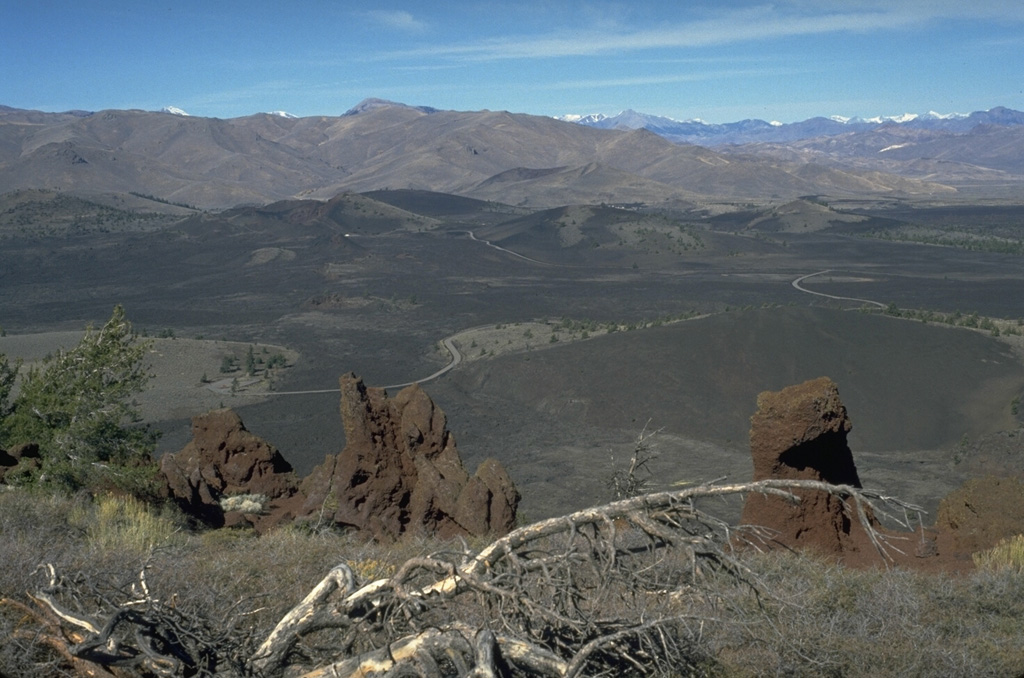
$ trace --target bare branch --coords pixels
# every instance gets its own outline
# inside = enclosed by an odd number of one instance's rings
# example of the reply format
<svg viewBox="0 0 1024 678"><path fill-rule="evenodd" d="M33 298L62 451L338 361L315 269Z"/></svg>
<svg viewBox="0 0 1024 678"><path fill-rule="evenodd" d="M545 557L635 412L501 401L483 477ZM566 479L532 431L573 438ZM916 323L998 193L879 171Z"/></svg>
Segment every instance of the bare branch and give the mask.
<svg viewBox="0 0 1024 678"><path fill-rule="evenodd" d="M303 600L284 617L258 648L251 662L253 670L260 675L275 675L281 669L288 654L300 637L312 627L323 622L321 618L325 612L325 603L334 592L339 590L343 593L352 590L355 586L355 578L351 568L344 564L339 564L332 569Z"/></svg>
<svg viewBox="0 0 1024 678"><path fill-rule="evenodd" d="M162 603L146 580L145 566L123 602L112 601L103 623L68 610L61 601L62 585L52 567L47 570L51 584L36 596L39 606L84 637L74 647L65 646L69 656L108 666L138 663L154 673L202 675L227 668L225 657L238 657L239 673L269 678L300 674L308 678L376 675L489 678L512 675L551 678L648 673L655 668L693 666L705 623L719 624L717 601L705 583L716 573L758 591L764 588L733 550L736 529L699 509L698 500L757 491L796 503L807 491L824 492L845 501L882 556L894 548L872 517L889 507L907 519L920 508L859 488L806 480L766 480L758 482L693 486L624 499L522 527L475 552L464 549L409 559L390 577L359 586L349 565L337 565L279 622L253 652L232 639ZM310 652L309 638L330 631L329 652ZM745 535L762 536L756 528L744 528Z"/></svg>

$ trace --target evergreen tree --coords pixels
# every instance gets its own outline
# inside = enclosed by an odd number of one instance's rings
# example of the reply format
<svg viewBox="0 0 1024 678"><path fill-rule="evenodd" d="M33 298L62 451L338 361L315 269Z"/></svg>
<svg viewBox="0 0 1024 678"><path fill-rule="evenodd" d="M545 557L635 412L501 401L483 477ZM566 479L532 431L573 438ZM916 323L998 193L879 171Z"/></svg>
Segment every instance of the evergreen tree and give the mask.
<svg viewBox="0 0 1024 678"><path fill-rule="evenodd" d="M21 360L11 365L6 355L0 354L0 422L12 412L12 406L9 401L9 397L14 385L16 377L21 365Z"/></svg>
<svg viewBox="0 0 1024 678"><path fill-rule="evenodd" d="M60 485L72 490L112 486L141 494L152 473L156 434L140 424L141 417L133 398L143 390L151 377L143 362L150 343L137 341L121 306L116 306L110 319L99 331L89 326L77 347L48 357L25 375L17 398L1 412L0 441L5 446L32 442L39 446L43 466L34 480ZM10 391L4 375L10 371L5 357L0 368L0 408Z"/></svg>

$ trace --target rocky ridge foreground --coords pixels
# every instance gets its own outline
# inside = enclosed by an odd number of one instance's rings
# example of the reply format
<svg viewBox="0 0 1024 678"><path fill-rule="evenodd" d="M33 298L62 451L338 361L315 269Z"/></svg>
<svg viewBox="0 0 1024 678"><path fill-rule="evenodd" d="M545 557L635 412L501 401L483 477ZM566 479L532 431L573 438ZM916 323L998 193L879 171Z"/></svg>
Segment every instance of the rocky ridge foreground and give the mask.
<svg viewBox="0 0 1024 678"><path fill-rule="evenodd" d="M193 439L183 450L160 460L168 494L185 512L211 527L251 525L259 533L294 520L355 529L387 542L413 532L443 537L503 535L515 527L519 493L499 462L488 458L471 477L463 466L443 413L419 386L409 386L392 399L382 388L369 388L353 373L341 377L341 412L346 434L346 449L330 456L301 481L276 449L247 430L232 410L215 410L193 418ZM935 524L927 528L922 522L915 533L887 530L869 510L867 521L889 545L887 560L880 555L849 504L821 491L798 491L801 501L795 505L776 496L748 495L740 522L759 527L766 538L759 546L807 549L852 566L896 565L923 570L971 570L971 554L1022 531L1024 484L1018 478L975 478L942 500ZM833 380L823 377L777 391L760 393L751 423L750 436L755 481L767 479L811 480L862 487L846 436L853 426Z"/></svg>
<svg viewBox="0 0 1024 678"><path fill-rule="evenodd" d="M232 409L214 409L192 419L193 439L179 452L163 456L160 461L160 471L166 483L167 494L189 516L210 527L231 527L251 525L260 533L298 517L296 509L301 500L297 497L298 480L290 464L271 444L247 430L241 419Z"/></svg>
<svg viewBox="0 0 1024 678"><path fill-rule="evenodd" d="M802 500L795 505L777 497L754 494L747 496L741 523L764 528L769 537L760 547L805 548L852 566L874 567L892 564L914 569L955 571L973 569L972 554L1024 531L1024 483L1021 479L991 477L973 478L942 500L934 526L926 527L920 519L917 533L887 530L869 511L866 519L888 545L887 558L883 558L867 535L853 507L822 491L795 492ZM757 399L758 409L751 419L750 439L755 481L771 478L812 480L862 487L846 436L853 426L833 380L823 377L774 392L762 392Z"/></svg>
<svg viewBox="0 0 1024 678"><path fill-rule="evenodd" d="M852 425L834 382L824 377L775 392L762 392L757 399L757 410L751 419L750 441L755 481L770 479L821 481L835 485L862 487L847 440ZM775 541L791 547L810 547L829 554L844 554L873 548L858 520L839 497L820 491L800 492L801 502L794 505L777 496L752 494L747 497L741 519L743 524L759 526L770 530Z"/></svg>
<svg viewBox="0 0 1024 678"><path fill-rule="evenodd" d="M353 374L341 377L341 411L347 443L340 455L330 455L303 481L300 490L306 498L300 513L307 516L319 513L334 523L365 530L380 538L393 539L410 530L422 530L446 538L469 535L504 534L514 528L519 494L499 461L486 459L472 477L465 471L453 437L447 429L445 415L417 384L410 385L391 400L383 388L368 388Z"/></svg>
<svg viewBox="0 0 1024 678"><path fill-rule="evenodd" d="M520 495L499 461L487 459L471 477L463 465L443 412L418 385L408 386L391 399L383 388L369 388L354 374L341 376L341 414L346 434L346 447L337 455L330 455L304 479L299 480L289 464L272 445L247 431L236 413L222 408L193 418L193 440L180 452L163 456L160 466L169 496L189 515L212 527L250 525L261 533L288 522L299 521L359 530L379 540L392 541L408 533L434 534L442 537L502 535L514 528Z"/></svg>

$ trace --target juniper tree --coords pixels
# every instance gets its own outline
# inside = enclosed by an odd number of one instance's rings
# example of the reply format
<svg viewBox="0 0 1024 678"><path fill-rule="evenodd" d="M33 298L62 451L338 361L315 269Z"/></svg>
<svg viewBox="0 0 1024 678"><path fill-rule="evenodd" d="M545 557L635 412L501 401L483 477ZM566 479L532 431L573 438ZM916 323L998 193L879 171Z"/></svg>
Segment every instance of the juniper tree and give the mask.
<svg viewBox="0 0 1024 678"><path fill-rule="evenodd" d="M156 434L140 424L141 416L133 398L144 389L151 377L143 361L150 342L137 341L123 308L118 304L109 320L98 330L89 326L77 347L67 351L61 350L43 360L41 365L30 368L21 381L19 393L5 410L0 409L0 441L5 446L34 442L40 447L41 467L31 480L60 485L72 490L112 485L134 492L142 492L151 473ZM4 358L0 368L0 408L10 389L9 369Z"/></svg>
<svg viewBox="0 0 1024 678"><path fill-rule="evenodd" d="M17 361L12 365L5 354L0 354L0 420L7 417L11 412L12 406L9 401L9 397L14 385L16 377L21 365L21 360Z"/></svg>

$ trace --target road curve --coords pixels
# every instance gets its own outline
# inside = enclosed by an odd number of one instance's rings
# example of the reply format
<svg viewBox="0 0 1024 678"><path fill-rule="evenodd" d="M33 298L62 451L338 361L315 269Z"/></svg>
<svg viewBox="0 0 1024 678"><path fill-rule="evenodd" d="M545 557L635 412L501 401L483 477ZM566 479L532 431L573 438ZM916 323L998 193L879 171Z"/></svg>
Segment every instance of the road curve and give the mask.
<svg viewBox="0 0 1024 678"><path fill-rule="evenodd" d="M451 356L450 362L439 370L423 378L399 384L395 384L384 386L390 389L402 388L414 384L422 384L436 379L450 371L462 362L463 356L456 346L453 340L454 336L444 338L441 342ZM852 301L874 305L880 308L886 308L885 304L873 300L825 294L802 287L800 283L809 278L831 272L827 269L802 276L792 281L792 286L799 291L809 294L836 300ZM231 395L242 396L261 397L283 395L300 395L338 393L339 389L331 389L292 391L239 392ZM548 265L543 262L530 259L512 251L475 238L471 232L467 231L472 239L531 262ZM216 386L212 384L206 387L222 395L228 393L228 389L221 385Z"/></svg>
<svg viewBox="0 0 1024 678"><path fill-rule="evenodd" d="M487 240L477 238L473 232L469 230L466 231L472 241L479 242L497 250L519 258L532 263L548 266L551 266L552 264L534 259L531 258L508 249L494 244Z"/></svg>
<svg viewBox="0 0 1024 678"><path fill-rule="evenodd" d="M874 305L880 308L887 308L886 304L876 301L867 299L848 297L827 294L811 290L801 286L800 283L809 278L827 273L831 271L830 269L820 271L802 276L791 282L792 286L799 291L809 294L836 300L845 300L859 302L866 304Z"/></svg>
<svg viewBox="0 0 1024 678"><path fill-rule="evenodd" d="M454 344L452 337L448 337L442 340L442 343L449 352L452 359L447 365L436 372L426 377L406 383L385 386L385 388L400 388L414 384L424 383L435 379L450 371L462 362L463 357L461 353Z"/></svg>
<svg viewBox="0 0 1024 678"><path fill-rule="evenodd" d="M416 380L400 384L387 385L383 388L391 389L402 388L410 385L424 383L435 379L450 371L462 362L463 356L454 344L453 337L447 337L441 342L451 355L451 360L447 365L429 376ZM300 391L270 391L248 392L243 391L230 394L230 386L209 384L207 388L222 395L260 397L286 395L301 395L335 393L339 393L340 389L336 388L332 389L306 390Z"/></svg>

